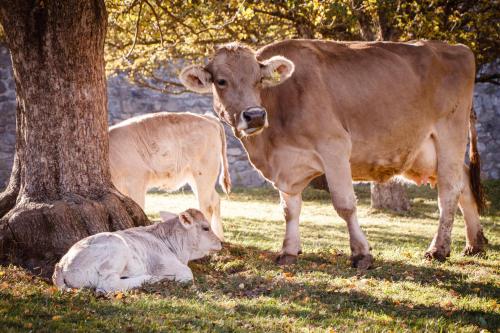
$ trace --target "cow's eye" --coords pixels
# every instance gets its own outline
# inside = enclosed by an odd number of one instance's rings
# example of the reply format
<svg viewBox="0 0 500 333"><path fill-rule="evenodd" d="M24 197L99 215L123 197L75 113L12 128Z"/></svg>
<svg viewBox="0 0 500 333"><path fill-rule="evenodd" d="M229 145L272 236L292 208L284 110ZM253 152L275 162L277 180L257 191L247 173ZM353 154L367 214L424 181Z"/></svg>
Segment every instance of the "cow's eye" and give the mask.
<svg viewBox="0 0 500 333"><path fill-rule="evenodd" d="M218 79L216 82L219 87L222 88L226 87L227 85L227 81L224 79Z"/></svg>
<svg viewBox="0 0 500 333"><path fill-rule="evenodd" d="M202 228L204 231L208 231L211 229L207 226L203 226Z"/></svg>

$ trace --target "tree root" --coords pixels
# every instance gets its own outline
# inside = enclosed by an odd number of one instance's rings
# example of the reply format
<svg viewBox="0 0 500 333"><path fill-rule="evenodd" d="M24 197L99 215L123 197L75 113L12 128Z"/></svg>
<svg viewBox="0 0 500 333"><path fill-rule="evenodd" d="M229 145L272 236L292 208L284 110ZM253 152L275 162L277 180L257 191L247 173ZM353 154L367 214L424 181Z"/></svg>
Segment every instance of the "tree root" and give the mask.
<svg viewBox="0 0 500 333"><path fill-rule="evenodd" d="M149 224L149 220L137 204L114 189L111 190L95 200L78 196L66 196L61 200L45 203L34 202L22 197L17 203L0 221L0 257L3 262L9 262L19 265L44 276L48 276L52 274L54 264L61 258L72 245L81 239L99 232L114 231Z"/></svg>

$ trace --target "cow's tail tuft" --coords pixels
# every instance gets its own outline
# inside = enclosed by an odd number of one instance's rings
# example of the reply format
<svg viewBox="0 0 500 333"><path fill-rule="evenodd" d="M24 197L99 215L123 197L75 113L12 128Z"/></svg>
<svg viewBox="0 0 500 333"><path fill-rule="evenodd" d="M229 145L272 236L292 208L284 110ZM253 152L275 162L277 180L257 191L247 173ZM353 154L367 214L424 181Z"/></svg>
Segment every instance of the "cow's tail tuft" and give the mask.
<svg viewBox="0 0 500 333"><path fill-rule="evenodd" d="M224 127L222 123L218 122L218 124L220 127L220 136L222 145L221 154L221 168L222 168L219 179L219 183L226 194L229 194L231 190L231 180L229 172L229 167L227 157L227 148L225 132Z"/></svg>
<svg viewBox="0 0 500 333"><path fill-rule="evenodd" d="M53 283L57 288L62 289L67 289L68 287L65 282L62 270L62 266L60 264L56 264L55 267L54 274L53 272L52 279Z"/></svg>
<svg viewBox="0 0 500 333"><path fill-rule="evenodd" d="M470 115L469 130L470 143L469 156L470 160L469 169L470 186L480 215L484 212L486 205L486 201L483 187L481 181L480 175L481 169L480 157L477 146L477 142L476 119L477 119L476 114L472 107Z"/></svg>

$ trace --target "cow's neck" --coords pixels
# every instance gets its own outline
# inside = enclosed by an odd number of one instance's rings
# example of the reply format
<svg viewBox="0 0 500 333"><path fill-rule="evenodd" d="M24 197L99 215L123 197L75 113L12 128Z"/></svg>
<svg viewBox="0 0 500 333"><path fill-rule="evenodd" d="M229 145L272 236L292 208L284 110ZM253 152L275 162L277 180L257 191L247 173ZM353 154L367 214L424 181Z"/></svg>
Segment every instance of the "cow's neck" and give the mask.
<svg viewBox="0 0 500 333"><path fill-rule="evenodd" d="M187 232L183 228L176 225L172 223L161 222L151 226L150 232L156 237L161 240L174 255L183 263L187 263L189 259L187 239Z"/></svg>
<svg viewBox="0 0 500 333"><path fill-rule="evenodd" d="M248 154L251 163L260 171L261 171L266 178L274 182L276 180L272 178L270 160L273 150L273 141L276 137L275 133L276 127L271 127L274 125L279 126L270 121L269 126L261 133L257 135L248 137L241 137L240 139L242 143Z"/></svg>

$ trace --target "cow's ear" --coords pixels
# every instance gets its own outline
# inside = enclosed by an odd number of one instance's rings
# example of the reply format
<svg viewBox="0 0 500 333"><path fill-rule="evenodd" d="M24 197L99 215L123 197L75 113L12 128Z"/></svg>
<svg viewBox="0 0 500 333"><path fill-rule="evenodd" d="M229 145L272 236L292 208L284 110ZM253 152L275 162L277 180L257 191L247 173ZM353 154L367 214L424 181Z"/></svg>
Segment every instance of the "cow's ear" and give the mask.
<svg viewBox="0 0 500 333"><path fill-rule="evenodd" d="M262 76L262 84L265 86L274 86L282 83L290 77L293 73L295 69L294 63L290 60L282 56L274 56L260 63Z"/></svg>
<svg viewBox="0 0 500 333"><path fill-rule="evenodd" d="M179 220L181 224L184 228L189 229L193 227L195 222L193 217L190 213L189 211L186 211L179 214Z"/></svg>
<svg viewBox="0 0 500 333"><path fill-rule="evenodd" d="M166 222L171 220L177 217L178 215L173 213L164 211L160 211L159 214L162 221L162 222Z"/></svg>
<svg viewBox="0 0 500 333"><path fill-rule="evenodd" d="M198 93L204 93L211 92L212 75L204 68L198 65L192 65L187 67L182 70L179 77L182 84L188 89Z"/></svg>

